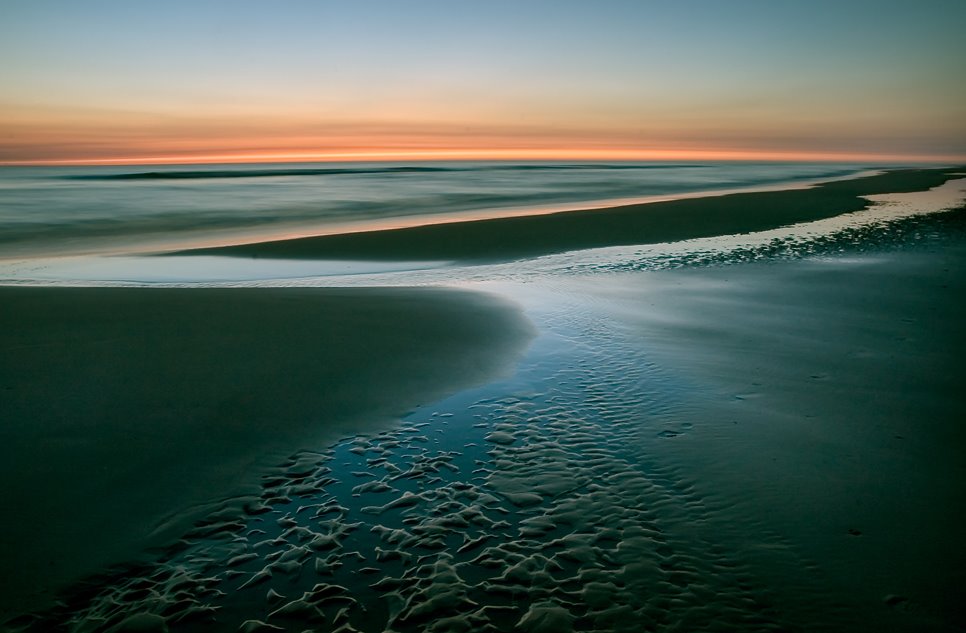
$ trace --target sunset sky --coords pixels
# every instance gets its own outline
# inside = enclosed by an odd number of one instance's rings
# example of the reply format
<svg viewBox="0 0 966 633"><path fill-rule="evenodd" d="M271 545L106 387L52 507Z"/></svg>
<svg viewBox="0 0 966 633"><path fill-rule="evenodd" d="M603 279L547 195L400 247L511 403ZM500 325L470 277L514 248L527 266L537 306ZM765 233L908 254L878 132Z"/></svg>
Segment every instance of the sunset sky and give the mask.
<svg viewBox="0 0 966 633"><path fill-rule="evenodd" d="M0 162L147 162L257 160L469 158L856 158L959 160L966 154L966 2L933 0L916 2L812 0L808 2L688 0L516 1L274 1L270 2L6 0L0 3Z"/></svg>

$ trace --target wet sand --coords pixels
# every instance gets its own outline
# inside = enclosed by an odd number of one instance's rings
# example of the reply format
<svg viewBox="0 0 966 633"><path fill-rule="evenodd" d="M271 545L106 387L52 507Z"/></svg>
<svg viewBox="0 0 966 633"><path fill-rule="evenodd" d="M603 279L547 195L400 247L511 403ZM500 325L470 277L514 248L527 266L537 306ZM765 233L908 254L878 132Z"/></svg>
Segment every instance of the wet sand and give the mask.
<svg viewBox="0 0 966 633"><path fill-rule="evenodd" d="M966 555L958 542L966 516L966 401L962 394L962 350L966 349L966 245L960 217L960 236L878 253L664 272L651 276L627 276L583 289L603 303L693 395L686 426L670 429L664 457L691 480L696 495L720 508L694 530L749 563L754 574L770 585L776 610L790 623L831 630L945 631L966 628L960 600L966 577Z"/></svg>
<svg viewBox="0 0 966 633"><path fill-rule="evenodd" d="M964 168L900 169L877 175L826 183L806 189L744 193L540 215L459 222L398 229L332 235L179 251L171 255L212 255L288 259L397 260L483 262L505 261L574 250L625 245L653 244L688 239L768 230L795 223L822 219L866 208L871 203L860 196L925 190L942 184Z"/></svg>
<svg viewBox="0 0 966 633"><path fill-rule="evenodd" d="M532 336L530 326L515 307L489 295L437 289L256 289L36 288L0 287L0 390L3 394L0 451L0 506L5 510L0 530L0 615L42 606L61 587L106 565L141 558L146 547L169 543L230 494L235 505L257 506L260 472L302 446L326 446L344 436L377 429L414 408L508 371Z"/></svg>

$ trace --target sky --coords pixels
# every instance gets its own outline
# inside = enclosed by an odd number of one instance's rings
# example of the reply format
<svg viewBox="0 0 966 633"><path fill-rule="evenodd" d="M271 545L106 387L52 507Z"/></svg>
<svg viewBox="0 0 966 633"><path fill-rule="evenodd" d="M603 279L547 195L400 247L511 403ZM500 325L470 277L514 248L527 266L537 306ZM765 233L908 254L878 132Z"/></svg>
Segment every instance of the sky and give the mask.
<svg viewBox="0 0 966 633"><path fill-rule="evenodd" d="M0 0L0 162L213 162L275 160L494 158L654 159L765 158L923 160L962 160L966 158L966 8L964 0L875 1L785 0L516 0L274 1Z"/></svg>

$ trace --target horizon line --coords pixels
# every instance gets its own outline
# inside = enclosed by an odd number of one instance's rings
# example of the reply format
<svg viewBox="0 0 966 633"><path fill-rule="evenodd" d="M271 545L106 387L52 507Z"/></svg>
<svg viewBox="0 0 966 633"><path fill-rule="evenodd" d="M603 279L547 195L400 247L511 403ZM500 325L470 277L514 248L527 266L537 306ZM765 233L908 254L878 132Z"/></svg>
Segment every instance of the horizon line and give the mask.
<svg viewBox="0 0 966 633"><path fill-rule="evenodd" d="M371 151L347 152L273 152L188 155L132 156L104 158L27 159L0 160L0 166L113 166L215 164L237 164L315 162L354 162L377 161L410 162L449 160L453 161L518 160L577 160L600 161L609 160L642 161L681 160L826 162L872 162L953 163L966 162L966 154L929 154L870 152L807 152L715 149L697 150L521 150L508 149L488 150L460 150Z"/></svg>

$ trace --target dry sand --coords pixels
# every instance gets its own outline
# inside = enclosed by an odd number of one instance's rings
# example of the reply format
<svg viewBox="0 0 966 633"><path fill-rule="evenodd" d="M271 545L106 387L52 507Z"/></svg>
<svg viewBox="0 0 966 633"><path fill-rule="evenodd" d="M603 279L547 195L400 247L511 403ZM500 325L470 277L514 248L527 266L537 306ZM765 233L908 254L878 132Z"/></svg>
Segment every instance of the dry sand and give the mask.
<svg viewBox="0 0 966 633"><path fill-rule="evenodd" d="M0 436L0 503L4 516L0 529L0 614L41 606L55 589L103 566L136 557L147 546L161 544L183 533L211 502L258 489L259 467L278 463L298 447L328 445L339 438L383 426L391 418L448 393L492 378L512 365L533 334L517 309L498 299L473 293L427 289L255 289L17 288L0 288L0 391L3 395Z"/></svg>
<svg viewBox="0 0 966 633"><path fill-rule="evenodd" d="M924 190L942 184L963 168L897 170L878 175L826 183L809 189L745 193L658 202L584 211L572 211L541 215L438 224L409 228L323 236L181 251L172 254L219 255L289 259L317 259L503 261L567 251L610 246L660 243L686 239L768 230L795 223L822 219L865 208L871 203L859 196Z"/></svg>

